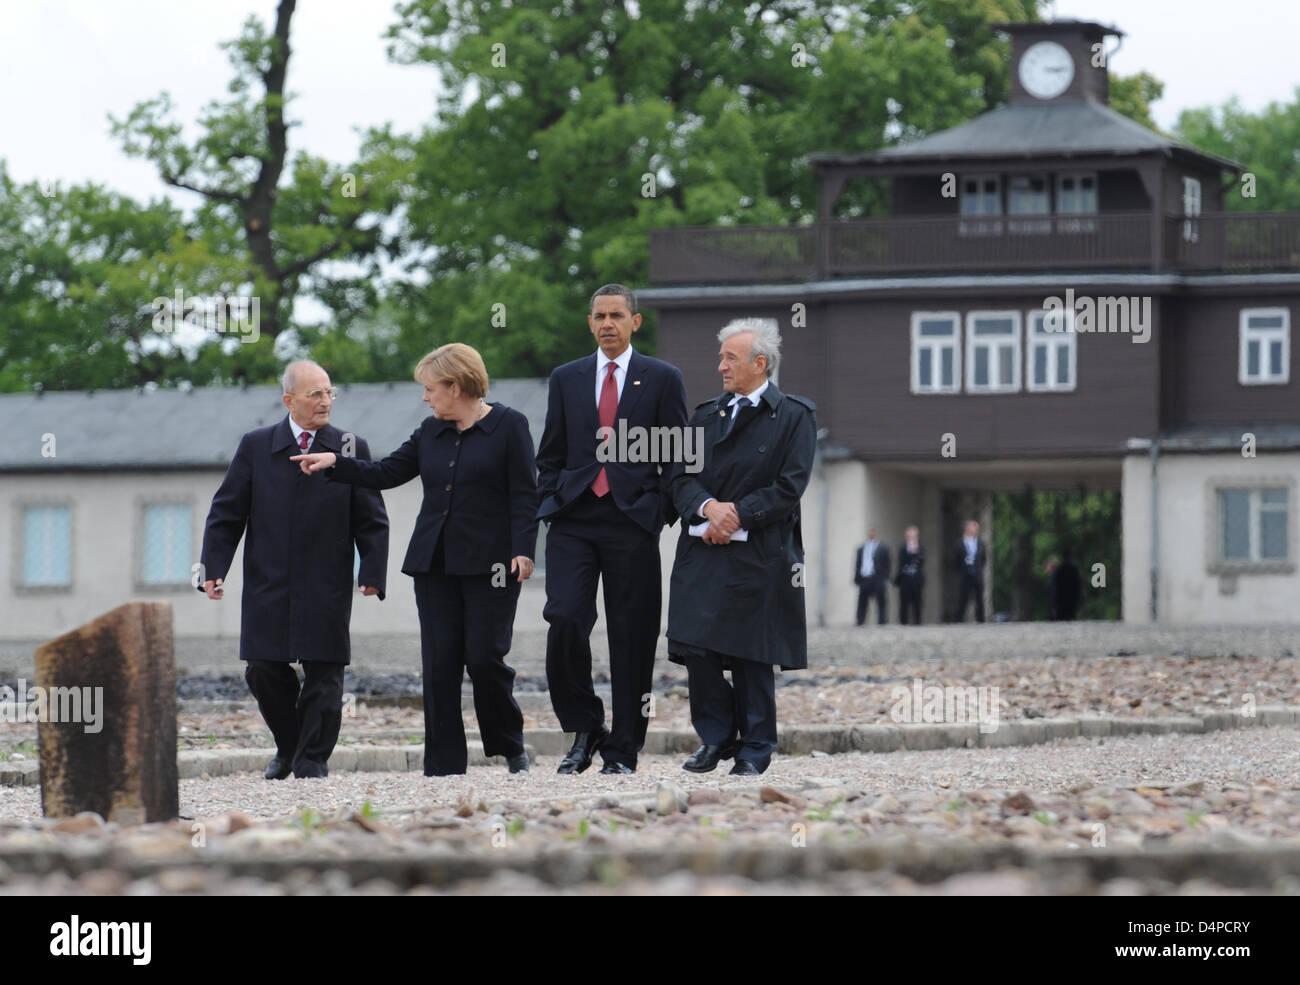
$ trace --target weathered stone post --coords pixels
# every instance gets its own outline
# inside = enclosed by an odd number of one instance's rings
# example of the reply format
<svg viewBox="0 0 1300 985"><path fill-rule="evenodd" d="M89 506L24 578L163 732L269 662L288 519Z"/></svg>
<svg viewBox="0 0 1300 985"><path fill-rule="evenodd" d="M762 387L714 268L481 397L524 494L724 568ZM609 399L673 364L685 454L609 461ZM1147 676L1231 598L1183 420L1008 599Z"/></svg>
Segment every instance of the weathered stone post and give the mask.
<svg viewBox="0 0 1300 985"><path fill-rule="evenodd" d="M45 702L38 726L42 807L46 817L66 817L92 810L109 820L127 824L168 820L178 816L177 715L172 606L167 602L132 601L37 648L35 656L37 702Z"/></svg>

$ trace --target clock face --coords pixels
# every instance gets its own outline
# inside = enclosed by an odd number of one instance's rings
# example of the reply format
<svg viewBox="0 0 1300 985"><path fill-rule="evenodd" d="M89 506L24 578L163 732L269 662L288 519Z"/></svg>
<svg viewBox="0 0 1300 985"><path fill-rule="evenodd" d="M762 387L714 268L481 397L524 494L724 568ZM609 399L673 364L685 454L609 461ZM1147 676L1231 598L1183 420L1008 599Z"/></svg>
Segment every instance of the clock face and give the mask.
<svg viewBox="0 0 1300 985"><path fill-rule="evenodd" d="M1061 45L1052 41L1041 41L1032 45L1024 52L1019 65L1019 78L1022 85L1029 94L1039 99L1052 99L1062 94L1071 84L1074 74L1074 62L1069 52Z"/></svg>

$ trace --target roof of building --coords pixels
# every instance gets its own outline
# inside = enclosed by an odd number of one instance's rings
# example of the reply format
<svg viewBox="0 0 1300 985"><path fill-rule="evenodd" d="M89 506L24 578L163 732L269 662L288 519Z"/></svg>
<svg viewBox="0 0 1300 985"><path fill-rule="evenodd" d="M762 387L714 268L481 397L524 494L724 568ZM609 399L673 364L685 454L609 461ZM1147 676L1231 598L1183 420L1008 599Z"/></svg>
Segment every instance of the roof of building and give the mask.
<svg viewBox="0 0 1300 985"><path fill-rule="evenodd" d="M1143 126L1107 106L1092 101L1080 100L1035 104L1010 104L991 110L962 125L872 153L823 153L810 155L813 163L823 165L885 164L975 158L1068 157L1135 154L1153 152L1190 157L1226 170L1239 171L1243 168L1236 162L1198 150Z"/></svg>
<svg viewBox="0 0 1300 985"><path fill-rule="evenodd" d="M279 385L250 387L97 391L0 394L0 421L7 439L0 443L0 471L140 469L225 469L245 432L280 421L286 414ZM330 423L367 440L375 457L396 450L428 414L419 383L413 382L342 385ZM487 398L518 410L528 418L535 443L540 440L547 404L546 379L494 380Z"/></svg>

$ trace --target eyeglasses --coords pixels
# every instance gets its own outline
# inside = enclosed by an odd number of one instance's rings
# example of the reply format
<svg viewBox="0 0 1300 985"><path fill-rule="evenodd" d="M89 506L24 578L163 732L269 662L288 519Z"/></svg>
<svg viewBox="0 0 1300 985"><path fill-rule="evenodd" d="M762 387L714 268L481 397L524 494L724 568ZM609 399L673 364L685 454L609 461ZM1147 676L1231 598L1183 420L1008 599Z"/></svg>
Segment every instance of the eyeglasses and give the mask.
<svg viewBox="0 0 1300 985"><path fill-rule="evenodd" d="M300 395L304 396L311 401L318 401L327 393L332 401L337 399L339 392L337 387L331 386L328 390L324 390L317 388L311 390L304 394L298 394L290 392L293 395Z"/></svg>

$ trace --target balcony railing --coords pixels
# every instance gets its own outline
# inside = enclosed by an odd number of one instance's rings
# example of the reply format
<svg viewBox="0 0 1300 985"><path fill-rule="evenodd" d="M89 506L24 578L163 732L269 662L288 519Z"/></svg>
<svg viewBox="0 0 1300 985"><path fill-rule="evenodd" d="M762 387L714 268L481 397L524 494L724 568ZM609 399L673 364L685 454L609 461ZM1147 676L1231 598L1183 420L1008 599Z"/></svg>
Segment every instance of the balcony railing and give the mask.
<svg viewBox="0 0 1300 985"><path fill-rule="evenodd" d="M1090 269L1231 271L1300 270L1300 213L1215 213L1191 219L1168 217L1156 222L1148 212L1081 215L916 217L834 222L800 226L693 227L656 230L651 233L650 276L655 285L785 282L827 278L899 274Z"/></svg>

